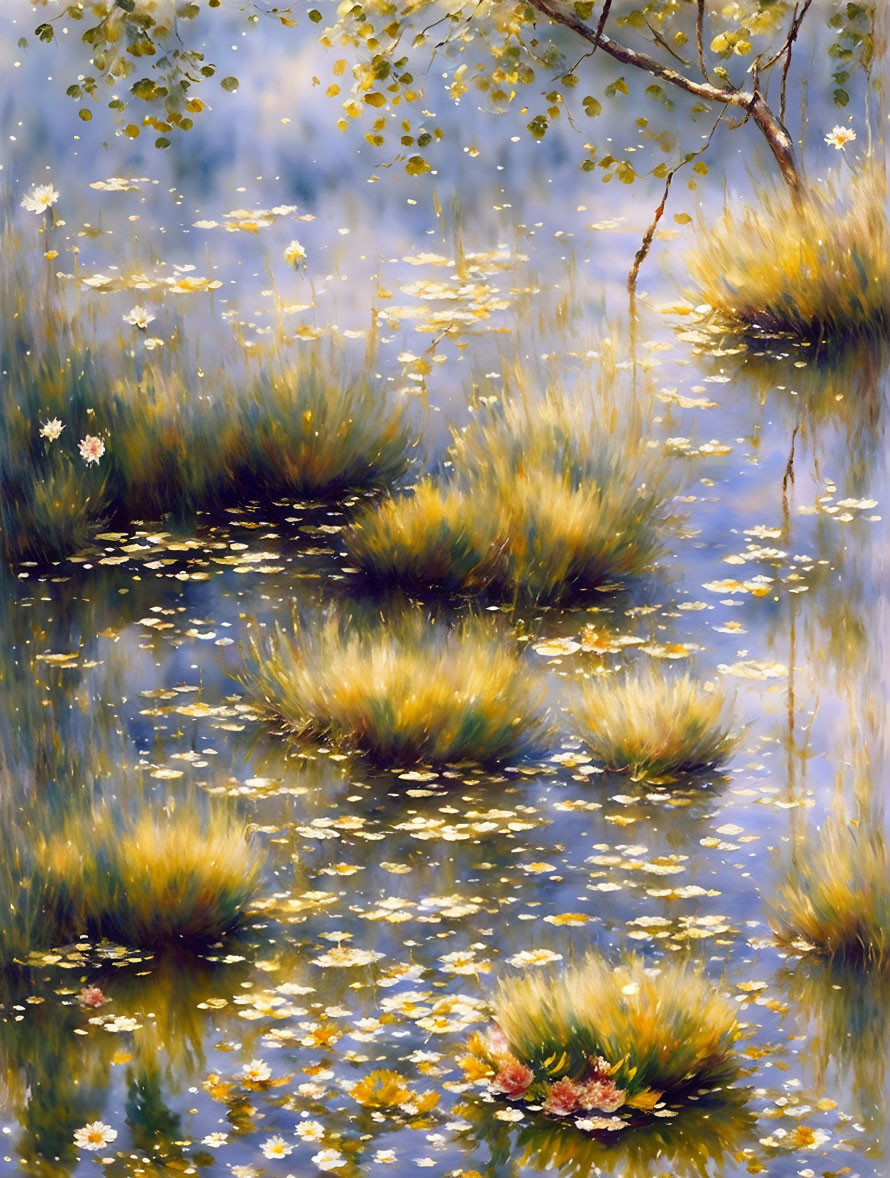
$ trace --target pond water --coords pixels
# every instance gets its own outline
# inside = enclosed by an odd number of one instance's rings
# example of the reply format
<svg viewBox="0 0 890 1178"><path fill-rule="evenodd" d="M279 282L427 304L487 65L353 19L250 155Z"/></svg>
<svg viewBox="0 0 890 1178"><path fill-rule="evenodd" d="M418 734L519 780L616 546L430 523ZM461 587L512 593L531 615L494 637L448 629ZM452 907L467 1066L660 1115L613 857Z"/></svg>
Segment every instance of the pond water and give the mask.
<svg viewBox="0 0 890 1178"><path fill-rule="evenodd" d="M351 571L340 534L355 504L253 503L184 525L152 520L100 534L94 546L48 568L22 563L3 579L2 757L19 796L61 805L67 792L114 794L135 778L170 814L192 792L227 801L246 817L268 852L256 930L199 955L134 953L106 943L60 946L0 980L0 1169L38 1175L251 1174L434 1175L835 1175L886 1176L886 1067L890 998L878 979L816 962L777 946L767 921L781 883L827 814L860 811L880 824L886 779L887 481L883 436L887 357L862 352L832 365L799 348L759 353L705 327L680 304L692 231L667 219L641 277L635 339L626 328L624 278L659 195L585 178L564 143L517 144L478 112L466 115L481 158L443 149L435 177L386 176L368 188L369 152L356 135L328 141L331 114L312 85L314 41L294 31L293 48L263 22L240 48L241 93L224 98L171 155L115 139L112 119L83 127L55 80L77 75L76 46L16 48L35 22L30 4L14 2L0 16L9 203L49 175L58 190L59 294L101 345L136 351L142 340L120 321L135 303L152 305L162 345L134 365L194 365L208 382L241 353L327 342L358 364L376 332L370 364L410 402L424 434L415 469L440 461L448 436L517 369L578 391L604 383L636 410L653 448L670 457L679 492L663 559L650 579L606 587L575 608L514 610L483 601L518 630L530 669L546 675L558 730L540 764L381 771L351 753L274 738L247 703L241 680L250 635L275 621L351 603L386 613L399 603L366 594ZM583 1134L537 1113L506 1120L457 1065L470 1032L490 1022L488 1002L498 975L577 960L588 948L693 957L738 1006L743 1066L735 1100L609 1135ZM584 675L648 661L685 668L729 691L743 739L725 770L676 791L600 771L559 711ZM375 1069L398 1071L424 1111L362 1103L349 1090ZM719 181L677 192L675 210L713 218L724 199ZM295 205L258 232L224 230L228 213ZM101 1151L77 1153L74 1131L99 1119L118 1133ZM739 138L717 141L712 171L738 179ZM186 274L220 281L217 290L165 292L159 277ZM33 221L16 213L22 255L47 248ZM307 248L307 267L294 273L279 258L293 237ZM280 1134L292 1151L270 1159L262 1145ZM108 1001L92 1009L77 998L90 985ZM815 109L810 124L830 125L832 111Z"/></svg>

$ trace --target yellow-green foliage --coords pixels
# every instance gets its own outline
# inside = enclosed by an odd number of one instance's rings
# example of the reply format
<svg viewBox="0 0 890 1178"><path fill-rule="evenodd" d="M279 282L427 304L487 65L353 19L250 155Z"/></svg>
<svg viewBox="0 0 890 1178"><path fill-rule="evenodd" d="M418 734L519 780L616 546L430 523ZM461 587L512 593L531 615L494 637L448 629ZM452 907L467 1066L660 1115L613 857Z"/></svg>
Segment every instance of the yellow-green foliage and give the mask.
<svg viewBox="0 0 890 1178"><path fill-rule="evenodd" d="M591 404L554 391L545 398L519 397L481 415L466 431L455 438L451 453L455 474L447 484L423 483L414 496L388 502L360 517L345 539L351 556L364 571L389 583L471 589L489 585L507 597L538 602L554 601L612 577L639 574L651 565L660 548L658 528L664 522L665 474L634 429L609 410L597 417Z"/></svg>
<svg viewBox="0 0 890 1178"><path fill-rule="evenodd" d="M708 303L728 321L746 329L756 327L771 333L790 334L809 340L841 344L853 338L875 334L886 335L890 329L890 228L883 210L885 196L884 183L869 173L857 183L844 207L815 192L797 204L785 193L763 192L757 208L727 209L689 260L691 272L699 287L696 297Z"/></svg>
<svg viewBox="0 0 890 1178"><path fill-rule="evenodd" d="M553 977L539 971L501 980L493 1001L493 1014L514 1058L534 1072L538 1081L583 1080L593 1059L600 1057L613 1068L611 1079L632 1106L647 1107L656 1093L672 1099L692 1090L720 1087L734 1080L739 1066L732 1048L739 1034L733 1006L700 970L682 962L664 961L655 969L648 969L642 959L633 955L614 968L597 954L590 954L578 964ZM480 1036L470 1044L485 1044L487 1040Z"/></svg>
<svg viewBox="0 0 890 1178"><path fill-rule="evenodd" d="M719 689L707 691L687 674L678 675L647 668L616 681L613 676L584 683L571 710L575 728L594 754L608 769L648 778L669 778L714 768L729 758L738 738L730 732L726 699Z"/></svg>
<svg viewBox="0 0 890 1178"><path fill-rule="evenodd" d="M368 629L331 617L319 626L298 628L291 634L278 630L264 646L252 646L256 667L247 677L248 689L266 712L283 720L289 729L301 737L329 739L358 749L383 763L443 763L467 760L490 764L519 756L539 747L546 734L543 686L502 633L476 617L466 621L456 630L414 614Z"/></svg>
<svg viewBox="0 0 890 1178"><path fill-rule="evenodd" d="M258 849L246 836L243 824L216 810L205 817L193 808L167 814L151 809L134 818L117 818L105 810L72 817L37 849L37 863L44 885L47 916L58 937L104 936L124 944L149 947L178 942L208 942L231 930L243 919L245 908L256 893L260 868Z"/></svg>
<svg viewBox="0 0 890 1178"><path fill-rule="evenodd" d="M839 960L871 963L883 970L890 967L890 865L884 833L870 826L856 826L831 819L824 824L820 837L808 836L798 851L793 869L781 889L773 924L781 938Z"/></svg>
<svg viewBox="0 0 890 1178"><path fill-rule="evenodd" d="M418 485L410 496L385 500L362 513L343 536L349 555L365 573L384 583L412 587L435 587L449 590L478 589L490 583L497 572L503 543L498 505L492 496L482 493L472 496L454 484L440 484L428 479Z"/></svg>

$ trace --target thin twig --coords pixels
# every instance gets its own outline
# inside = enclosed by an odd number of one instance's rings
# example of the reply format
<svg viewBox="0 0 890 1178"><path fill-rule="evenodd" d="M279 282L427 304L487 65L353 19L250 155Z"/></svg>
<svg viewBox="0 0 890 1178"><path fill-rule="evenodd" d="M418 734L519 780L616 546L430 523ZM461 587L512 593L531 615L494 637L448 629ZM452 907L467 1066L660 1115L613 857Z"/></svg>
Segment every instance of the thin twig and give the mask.
<svg viewBox="0 0 890 1178"><path fill-rule="evenodd" d="M640 268L648 255L658 224L665 211L672 182L676 173L706 151L725 113L725 106L720 112L704 144L696 152L688 154L685 159L668 172L661 202L656 208L653 219L643 237L640 248L636 252L633 265L627 279L627 288L631 298L632 308L635 298L636 284Z"/></svg>
<svg viewBox="0 0 890 1178"><path fill-rule="evenodd" d="M657 30L648 22L646 22L648 28L656 42L670 55L684 66L688 68L691 63L676 51L673 48Z"/></svg>
<svg viewBox="0 0 890 1178"><path fill-rule="evenodd" d="M597 26L595 31L594 48L591 52L594 52L601 39L609 13L612 4L612 0L604 0L603 6Z"/></svg>
<svg viewBox="0 0 890 1178"><path fill-rule="evenodd" d="M709 77L704 57L703 40L703 36L705 13L705 0L698 0L697 4L696 25L696 42L700 68L704 78L709 81Z"/></svg>

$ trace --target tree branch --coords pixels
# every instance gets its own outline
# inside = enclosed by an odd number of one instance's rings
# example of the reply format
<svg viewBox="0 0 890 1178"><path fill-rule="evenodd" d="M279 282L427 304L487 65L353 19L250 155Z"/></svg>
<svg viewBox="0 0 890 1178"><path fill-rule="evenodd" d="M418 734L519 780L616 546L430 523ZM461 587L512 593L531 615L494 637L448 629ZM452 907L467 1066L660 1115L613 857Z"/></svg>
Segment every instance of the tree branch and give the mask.
<svg viewBox="0 0 890 1178"><path fill-rule="evenodd" d="M748 92L730 87L718 87L707 81L697 82L679 71L664 65L648 54L634 50L616 41L605 33L603 26L608 4L604 6L599 25L595 31L572 12L562 10L551 0L527 0L530 6L554 23L569 28L597 48L601 48L610 56L621 63L644 71L700 99L745 110L754 121L767 140L785 181L796 196L800 195L802 186L795 159L793 142L781 120L776 117L757 87ZM812 0L806 0L802 18Z"/></svg>
<svg viewBox="0 0 890 1178"><path fill-rule="evenodd" d="M715 86L709 82L698 83L676 69L665 66L649 55L632 49L616 41L603 31L595 30L586 24L573 13L561 10L550 0L528 0L529 5L554 22L570 29L623 64L638 68L674 85L697 97L710 101L746 108L754 99L753 93Z"/></svg>

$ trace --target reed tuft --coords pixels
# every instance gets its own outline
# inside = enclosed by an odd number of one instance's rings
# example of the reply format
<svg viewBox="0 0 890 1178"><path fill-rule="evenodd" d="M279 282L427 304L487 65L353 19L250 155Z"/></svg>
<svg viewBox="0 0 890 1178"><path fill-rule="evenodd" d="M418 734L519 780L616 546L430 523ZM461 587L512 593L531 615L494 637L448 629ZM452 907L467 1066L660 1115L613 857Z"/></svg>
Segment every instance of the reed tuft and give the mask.
<svg viewBox="0 0 890 1178"><path fill-rule="evenodd" d="M462 1062L469 1076L487 1079L492 1093L541 1105L544 1111L555 1117L650 1109L661 1100L673 1100L726 1086L736 1077L739 1065L732 1048L739 1034L733 1006L698 969L682 962L662 962L658 968L648 969L642 959L632 955L614 968L599 955L591 954L558 976L544 976L540 971L502 980L493 1000L495 1024L486 1034L474 1033L469 1042L470 1056Z"/></svg>
<svg viewBox="0 0 890 1178"><path fill-rule="evenodd" d="M757 208L727 209L689 260L690 271L698 286L697 299L710 305L729 325L839 346L864 337L885 336L890 332L890 230L884 210L885 184L868 172L860 178L843 206L816 192L797 203L786 194L763 193Z"/></svg>
<svg viewBox="0 0 890 1178"><path fill-rule="evenodd" d="M48 838L38 848L36 858L43 885L45 909L56 938L105 937L125 945L156 947L174 943L193 944L208 943L238 926L258 886L260 863L258 848L245 836L244 825L220 810L204 816L195 808L175 810L171 815L151 810L119 822L107 811L93 811L68 818L59 833Z"/></svg>
<svg viewBox="0 0 890 1178"><path fill-rule="evenodd" d="M590 405L553 391L546 397L518 397L481 413L469 428L455 437L451 452L453 475L447 483L424 482L412 496L388 501L362 514L345 536L349 555L365 573L386 583L473 591L486 586L505 598L542 604L561 600L615 577L639 575L651 566L660 550L659 526L664 522L668 489L663 469L637 433L615 413L595 416Z"/></svg>
<svg viewBox="0 0 890 1178"><path fill-rule="evenodd" d="M869 964L884 972L890 965L890 862L883 832L868 826L855 826L830 818L824 825L818 838L809 834L797 855L794 868L781 888L771 923L780 939L799 948L811 950L839 962Z"/></svg>
<svg viewBox="0 0 890 1178"><path fill-rule="evenodd" d="M317 627L298 627L292 634L279 630L265 643L252 645L255 668L244 678L250 693L267 714L280 720L298 737L330 740L359 750L381 763L404 764L423 762L438 764L468 760L481 763L496 763L530 754L547 742L547 727L543 686L499 630L472 616L455 629L412 614L368 629L333 616Z"/></svg>
<svg viewBox="0 0 890 1178"><path fill-rule="evenodd" d="M725 696L720 689L708 691L689 676L658 672L652 667L631 673L616 683L612 677L584 683L572 707L572 719L577 733L608 770L628 773L636 778L669 779L716 768L727 760L739 738L732 733Z"/></svg>

